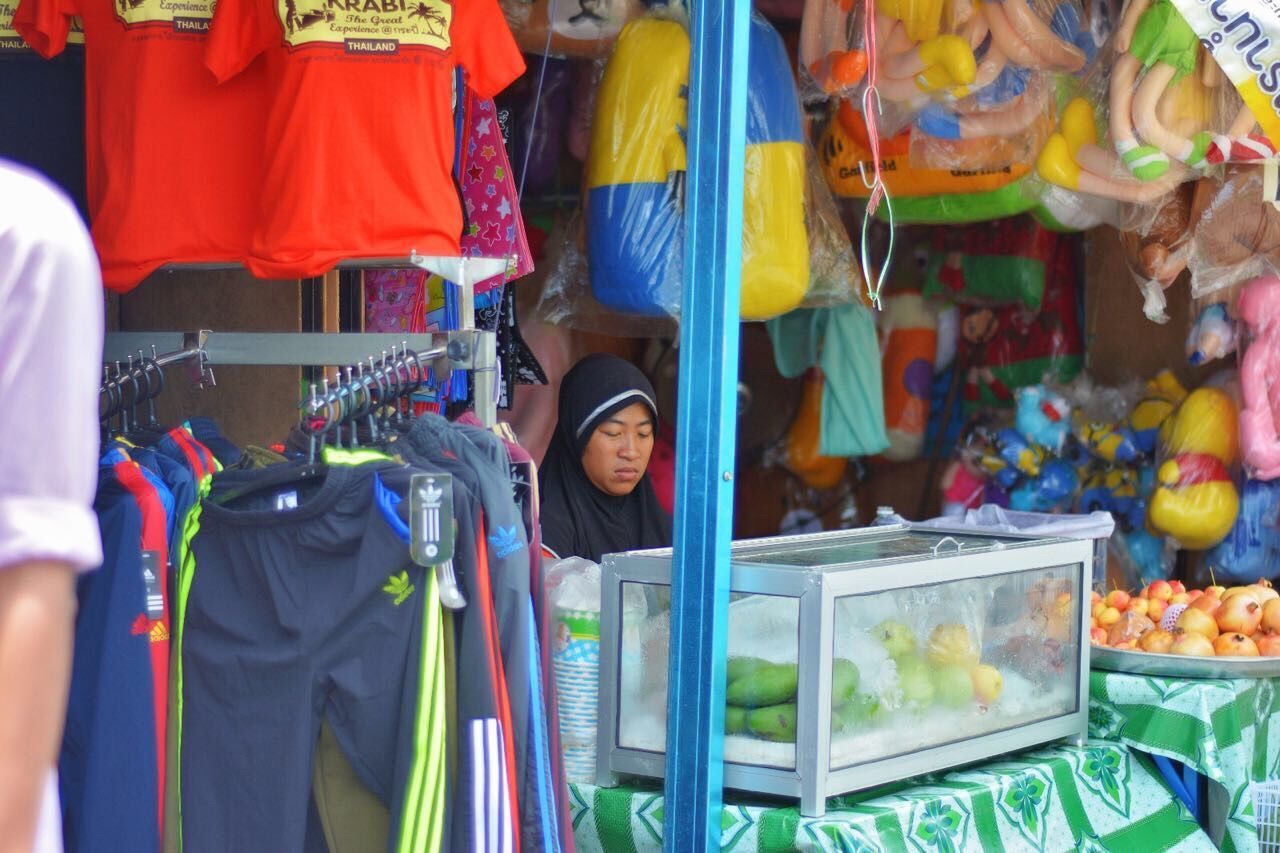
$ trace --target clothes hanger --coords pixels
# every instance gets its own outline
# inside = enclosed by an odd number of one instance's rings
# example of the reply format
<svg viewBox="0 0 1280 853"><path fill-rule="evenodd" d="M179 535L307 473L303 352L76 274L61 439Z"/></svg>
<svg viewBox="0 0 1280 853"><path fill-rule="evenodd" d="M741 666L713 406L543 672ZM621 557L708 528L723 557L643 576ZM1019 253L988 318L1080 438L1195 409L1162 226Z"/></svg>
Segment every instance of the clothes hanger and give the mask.
<svg viewBox="0 0 1280 853"><path fill-rule="evenodd" d="M156 380L156 385L153 392L147 396L148 413L148 421L146 427L154 429L158 429L160 425L156 417L154 401L165 388L165 378L163 368L154 357L154 352L152 357L143 357L144 370L150 378L150 370L154 369ZM148 377L148 388L150 392L152 387Z"/></svg>
<svg viewBox="0 0 1280 853"><path fill-rule="evenodd" d="M111 439L111 421L115 414L115 410L120 397L120 390L111 374L109 365L103 365L103 382L100 388L100 396L105 394L106 402L105 407L100 405L100 441L104 445Z"/></svg>

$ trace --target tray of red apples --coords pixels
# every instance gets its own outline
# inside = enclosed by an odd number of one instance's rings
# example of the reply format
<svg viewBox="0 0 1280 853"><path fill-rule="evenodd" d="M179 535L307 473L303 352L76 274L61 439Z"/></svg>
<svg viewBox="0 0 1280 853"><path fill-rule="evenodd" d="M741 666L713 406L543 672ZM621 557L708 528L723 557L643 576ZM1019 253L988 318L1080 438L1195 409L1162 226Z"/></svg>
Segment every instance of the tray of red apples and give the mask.
<svg viewBox="0 0 1280 853"><path fill-rule="evenodd" d="M1104 595L1093 591L1090 630L1092 665L1102 670L1178 677L1253 678L1280 676L1280 596L1265 579L1249 585L1227 588L1219 586L1188 590L1180 581L1157 580L1135 593L1117 589Z"/></svg>

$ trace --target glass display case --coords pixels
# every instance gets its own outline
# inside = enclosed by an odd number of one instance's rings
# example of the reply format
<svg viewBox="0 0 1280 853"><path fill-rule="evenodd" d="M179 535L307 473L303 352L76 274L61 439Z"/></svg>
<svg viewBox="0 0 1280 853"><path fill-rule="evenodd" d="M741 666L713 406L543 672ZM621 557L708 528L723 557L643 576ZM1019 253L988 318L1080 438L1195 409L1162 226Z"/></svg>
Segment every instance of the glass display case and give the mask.
<svg viewBox="0 0 1280 853"><path fill-rule="evenodd" d="M827 797L982 760L1065 737L1083 740L1087 728L1088 604L1094 552L1091 541L983 534L903 525L740 542L732 546L725 715L725 785L740 790L800 798L804 816L822 816ZM597 782L611 786L619 775L663 777L669 640L671 549L608 555L603 559Z"/></svg>

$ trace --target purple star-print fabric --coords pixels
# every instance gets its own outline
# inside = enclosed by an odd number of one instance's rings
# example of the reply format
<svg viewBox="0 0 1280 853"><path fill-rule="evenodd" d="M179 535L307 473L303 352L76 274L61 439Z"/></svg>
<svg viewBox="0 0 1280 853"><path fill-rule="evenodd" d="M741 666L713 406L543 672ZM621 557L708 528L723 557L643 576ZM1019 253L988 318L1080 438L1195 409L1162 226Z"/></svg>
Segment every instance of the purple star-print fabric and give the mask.
<svg viewBox="0 0 1280 853"><path fill-rule="evenodd" d="M519 201L495 107L492 101L477 97L466 87L466 141L460 152L463 159L460 170L466 228L460 240L461 253L473 257L508 257L510 261L506 274L496 276L474 285L477 296L532 272L534 268L519 207ZM370 270L365 273L366 316L365 329L372 332L412 332L425 330L425 271L415 270Z"/></svg>
<svg viewBox="0 0 1280 853"><path fill-rule="evenodd" d="M467 140L463 149L462 188L466 227L460 242L462 253L475 257L508 257L511 261L506 275L495 276L476 285L474 292L478 295L533 271L533 264L520 211L517 191L493 101L479 98L468 88L466 92Z"/></svg>

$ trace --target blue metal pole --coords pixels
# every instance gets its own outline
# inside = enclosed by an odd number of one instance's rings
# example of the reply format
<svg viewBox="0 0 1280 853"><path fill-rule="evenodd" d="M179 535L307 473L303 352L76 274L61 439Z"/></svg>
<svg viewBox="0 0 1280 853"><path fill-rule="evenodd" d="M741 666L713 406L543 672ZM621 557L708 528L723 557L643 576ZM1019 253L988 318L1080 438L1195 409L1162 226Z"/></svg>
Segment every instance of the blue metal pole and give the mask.
<svg viewBox="0 0 1280 853"><path fill-rule="evenodd" d="M692 0L685 250L681 324L674 543L665 790L664 849L670 853L693 853L720 849L723 772L723 724L736 423L746 112L749 0Z"/></svg>

